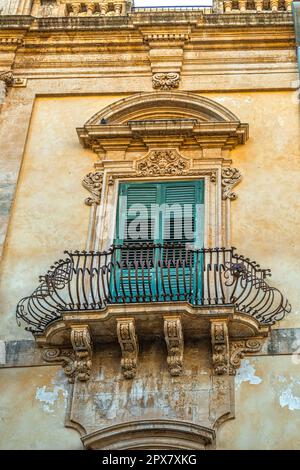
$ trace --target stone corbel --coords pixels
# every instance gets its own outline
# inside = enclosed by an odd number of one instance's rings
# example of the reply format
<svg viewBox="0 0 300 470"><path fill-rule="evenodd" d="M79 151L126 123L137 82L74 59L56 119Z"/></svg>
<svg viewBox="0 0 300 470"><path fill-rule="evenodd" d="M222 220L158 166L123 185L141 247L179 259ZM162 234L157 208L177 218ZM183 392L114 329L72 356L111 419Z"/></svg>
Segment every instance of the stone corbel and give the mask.
<svg viewBox="0 0 300 470"><path fill-rule="evenodd" d="M92 359L93 349L92 342L88 325L81 325L79 326L71 326L71 341L75 355L75 359L74 363L75 367L75 377L80 381L85 381L89 380L91 374L92 366Z"/></svg>
<svg viewBox="0 0 300 470"><path fill-rule="evenodd" d="M234 340L230 342L230 360L229 371L230 375L235 375L237 370L241 366L241 361L245 355L256 353L260 351L262 346L263 340L262 338L254 338L252 339Z"/></svg>
<svg viewBox="0 0 300 470"><path fill-rule="evenodd" d="M164 334L168 353L167 362L170 374L173 376L178 376L182 374L183 370L183 364L184 344L182 327L181 320L180 316L165 316L164 319Z"/></svg>
<svg viewBox="0 0 300 470"><path fill-rule="evenodd" d="M44 350L42 354L43 360L48 363L61 364L65 373L65 374L68 379L69 383L74 383L75 379L76 366L75 361L75 354L72 349L50 348Z"/></svg>
<svg viewBox="0 0 300 470"><path fill-rule="evenodd" d="M136 373L138 354L138 341L135 330L135 323L134 318L128 318L124 319L120 318L121 319L117 319L117 333L118 339L121 349L122 357L121 362L121 366L124 378L131 379L135 377Z"/></svg>
<svg viewBox="0 0 300 470"><path fill-rule="evenodd" d="M216 375L223 375L229 373L229 341L227 321L218 319L219 320L211 320L211 335L212 351L213 373Z"/></svg>

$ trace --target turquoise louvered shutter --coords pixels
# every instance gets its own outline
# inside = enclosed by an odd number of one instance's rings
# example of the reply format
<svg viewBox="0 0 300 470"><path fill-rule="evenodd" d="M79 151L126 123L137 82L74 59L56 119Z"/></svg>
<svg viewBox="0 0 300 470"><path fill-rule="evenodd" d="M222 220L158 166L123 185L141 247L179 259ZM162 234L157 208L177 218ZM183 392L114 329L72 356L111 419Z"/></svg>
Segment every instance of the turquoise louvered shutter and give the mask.
<svg viewBox="0 0 300 470"><path fill-rule="evenodd" d="M165 209L162 222L162 233L163 241L171 244L172 248L164 250L164 256L167 266L162 272L161 281L161 295L166 300L187 300L192 301L197 297L201 297L199 289L202 287L196 285L196 274L200 268L202 260L199 256L195 255L191 248L196 248L203 247L203 221L204 181L166 183L163 188L163 198L165 205Z"/></svg>
<svg viewBox="0 0 300 470"><path fill-rule="evenodd" d="M123 246L116 251L116 268L113 274L113 289L115 301L126 302L181 300L190 300L196 296L197 288L195 284L195 274L201 263L200 259L194 260L194 254L186 247L187 243L197 248L203 247L203 223L204 181L189 181L169 183L147 183L121 184L120 188L117 221L117 231L115 243ZM146 247L145 243L156 244L155 248L151 245ZM144 246L137 249L137 243Z"/></svg>
<svg viewBox="0 0 300 470"><path fill-rule="evenodd" d="M156 184L120 184L118 211L117 218L117 233L116 242L122 244L129 244L158 241L159 236L158 232L158 221L151 217L152 213L151 208L158 203L159 193L159 189Z"/></svg>

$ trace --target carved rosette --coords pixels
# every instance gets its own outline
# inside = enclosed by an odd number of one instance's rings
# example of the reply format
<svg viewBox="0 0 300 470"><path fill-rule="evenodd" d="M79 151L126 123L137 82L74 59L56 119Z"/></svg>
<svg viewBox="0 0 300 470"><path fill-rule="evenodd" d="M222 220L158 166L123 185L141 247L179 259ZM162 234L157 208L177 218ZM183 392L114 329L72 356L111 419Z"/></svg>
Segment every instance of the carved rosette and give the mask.
<svg viewBox="0 0 300 470"><path fill-rule="evenodd" d="M103 174L102 172L98 172L92 173L92 172L88 174L87 174L83 180L82 183L83 187L89 191L92 195L92 197L89 197L85 199L85 204L89 206L95 205L99 205L100 203L101 196L103 184Z"/></svg>
<svg viewBox="0 0 300 470"><path fill-rule="evenodd" d="M153 76L152 80L153 88L159 90L170 90L175 89L179 87L180 77L179 73L169 72L165 72L167 73L155 73Z"/></svg>
<svg viewBox="0 0 300 470"><path fill-rule="evenodd" d="M91 374L92 366L92 343L90 335L88 326L72 326L71 331L71 341L75 354L75 372L76 378L80 381L85 381L89 380Z"/></svg>
<svg viewBox="0 0 300 470"><path fill-rule="evenodd" d="M237 197L236 193L232 191L233 187L238 184L241 180L242 176L239 170L235 168L227 167L229 168L224 168L222 171L222 199L224 200L229 199L234 201Z"/></svg>
<svg viewBox="0 0 300 470"><path fill-rule="evenodd" d="M69 349L49 348L50 349L45 349L42 355L43 359L47 362L52 363L62 364L66 376L67 376L70 383L73 383L75 379L76 367L75 358L75 354L73 350Z"/></svg>
<svg viewBox="0 0 300 470"><path fill-rule="evenodd" d="M258 352L261 350L263 340L260 338L253 338L255 339L236 340L238 341L232 340L230 346L230 363L229 372L232 376L236 374L236 370L240 367L241 361L245 355Z"/></svg>
<svg viewBox="0 0 300 470"><path fill-rule="evenodd" d="M126 319L117 319L117 333L118 339L121 349L122 357L121 362L121 366L124 378L131 379L135 377L136 373L138 354L138 342L135 330L135 324L133 318Z"/></svg>
<svg viewBox="0 0 300 470"><path fill-rule="evenodd" d="M181 156L174 150L154 150L147 156L143 159L137 162L137 176L174 176L187 174L189 169L189 161Z"/></svg>
<svg viewBox="0 0 300 470"><path fill-rule="evenodd" d="M228 329L226 321L218 320L211 320L211 333L212 351L213 373L217 375L229 374L229 344Z"/></svg>
<svg viewBox="0 0 300 470"><path fill-rule="evenodd" d="M164 317L164 332L167 349L168 353L167 360L169 371L172 376L178 376L182 374L183 368L183 362L184 344L182 326L181 322L181 318L176 316L170 317Z"/></svg>

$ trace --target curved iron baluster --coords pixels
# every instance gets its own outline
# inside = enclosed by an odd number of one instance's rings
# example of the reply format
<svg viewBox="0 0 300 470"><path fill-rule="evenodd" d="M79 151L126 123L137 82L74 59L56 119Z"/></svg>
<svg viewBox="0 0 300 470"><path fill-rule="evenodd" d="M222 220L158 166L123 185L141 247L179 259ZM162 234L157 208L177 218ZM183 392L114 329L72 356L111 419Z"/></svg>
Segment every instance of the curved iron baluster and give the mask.
<svg viewBox="0 0 300 470"><path fill-rule="evenodd" d="M282 318L291 311L291 306L278 289L270 286L266 279L270 275L270 270L263 270L256 262L236 253L234 248L191 249L176 243L153 244L149 242L129 245L113 245L108 251L98 252L66 252L67 258L54 263L46 275L40 278L40 284L31 295L20 300L17 306L16 317L18 325L26 323L26 329L35 334L41 334L50 323L60 318L62 311L91 310L103 309L108 304L118 302L125 303L171 301L186 301L199 307L210 305L233 305L237 311L255 317L261 324L272 324Z"/></svg>

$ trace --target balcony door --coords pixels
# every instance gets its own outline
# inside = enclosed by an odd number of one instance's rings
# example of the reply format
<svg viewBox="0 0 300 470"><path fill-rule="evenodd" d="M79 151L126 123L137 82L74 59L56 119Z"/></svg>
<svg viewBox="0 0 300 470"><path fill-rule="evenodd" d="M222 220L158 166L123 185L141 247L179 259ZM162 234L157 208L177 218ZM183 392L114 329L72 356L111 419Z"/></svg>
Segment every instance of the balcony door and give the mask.
<svg viewBox="0 0 300 470"><path fill-rule="evenodd" d="M120 184L117 217L114 258L111 286L113 302L122 302L172 301L179 300L194 301L201 298L201 285L196 285L195 279L199 277L199 269L201 269L202 259L195 249L203 247L204 231L203 227L204 217L204 180L192 181L149 183L124 183Z"/></svg>

